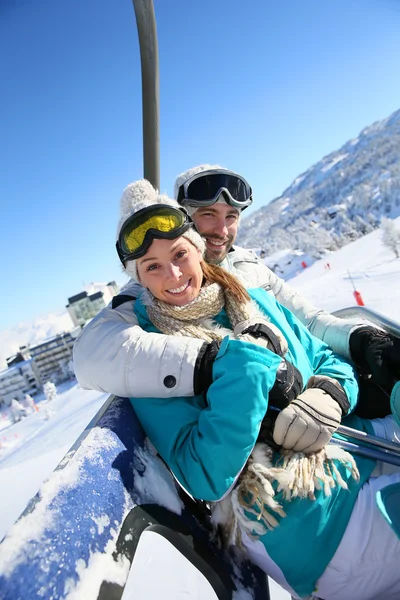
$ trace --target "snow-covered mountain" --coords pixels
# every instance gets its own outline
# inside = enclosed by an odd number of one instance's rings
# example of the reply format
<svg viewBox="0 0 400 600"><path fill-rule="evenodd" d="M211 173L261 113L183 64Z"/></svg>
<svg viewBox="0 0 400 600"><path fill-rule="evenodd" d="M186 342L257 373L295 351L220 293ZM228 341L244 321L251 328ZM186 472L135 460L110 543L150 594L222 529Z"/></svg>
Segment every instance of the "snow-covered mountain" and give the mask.
<svg viewBox="0 0 400 600"><path fill-rule="evenodd" d="M335 250L377 228L383 216L393 218L400 215L400 163L398 159L400 152L400 109L389 117L364 129L357 138L349 141L337 151L331 153L298 177L293 182L280 196L242 220L238 242L242 247L263 248L267 255L285 249L300 250L317 258L323 250Z"/></svg>

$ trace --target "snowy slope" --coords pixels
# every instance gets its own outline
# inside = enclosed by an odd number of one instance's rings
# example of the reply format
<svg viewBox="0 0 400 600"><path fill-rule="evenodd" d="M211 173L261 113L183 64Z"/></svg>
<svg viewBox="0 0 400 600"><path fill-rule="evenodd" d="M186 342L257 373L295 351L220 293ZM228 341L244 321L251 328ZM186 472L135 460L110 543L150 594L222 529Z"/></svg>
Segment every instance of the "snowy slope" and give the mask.
<svg viewBox="0 0 400 600"><path fill-rule="evenodd" d="M318 261L308 268L304 269L294 278L289 280L289 284L311 301L331 312L340 308L355 305L352 280L356 288L361 294L366 307L381 313L388 317L400 322L400 259L395 259L394 254L382 245L381 238L381 231L377 230L363 237ZM327 270L324 265L329 262L331 269ZM396 222L400 228L400 217Z"/></svg>
<svg viewBox="0 0 400 600"><path fill-rule="evenodd" d="M71 389L60 386L60 396L50 404L38 403L39 411L31 414L15 425L4 428L7 423L5 417L7 413L3 412L3 427L0 432L0 540L4 535L9 527L24 509L30 498L36 494L41 484L52 472L109 395L93 391L84 391L75 383Z"/></svg>

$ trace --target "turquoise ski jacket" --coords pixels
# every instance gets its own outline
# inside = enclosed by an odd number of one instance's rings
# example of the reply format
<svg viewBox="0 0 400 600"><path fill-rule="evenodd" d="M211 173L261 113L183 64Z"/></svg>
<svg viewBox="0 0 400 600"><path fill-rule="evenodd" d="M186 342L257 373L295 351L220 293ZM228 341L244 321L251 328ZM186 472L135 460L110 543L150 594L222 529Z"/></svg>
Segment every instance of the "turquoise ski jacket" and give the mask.
<svg viewBox="0 0 400 600"><path fill-rule="evenodd" d="M233 485L247 461L257 440L261 423L268 407L268 393L273 385L281 358L261 346L225 337L213 366L213 382L205 396L157 398L132 398L131 403L147 435L183 487L195 498L215 502L223 498ZM278 527L260 538L269 556L280 568L289 584L300 597L313 593L318 577L322 574L336 551L348 523L359 489L372 472L375 462L357 457L356 461L361 474L360 482L353 481L347 469L338 465L339 470L350 489L334 488L330 497L316 491L316 500L298 499L288 502L277 496L287 514ZM322 341L312 336L296 317L262 289L248 290L252 299L286 338L289 348L285 357L300 370L305 386L312 375L324 375L334 378L343 386L351 407L355 406L358 390L357 382L351 364L334 353ZM134 307L140 326L148 332L159 332L150 321L145 306L139 298ZM231 329L225 310L215 316L215 322Z"/></svg>

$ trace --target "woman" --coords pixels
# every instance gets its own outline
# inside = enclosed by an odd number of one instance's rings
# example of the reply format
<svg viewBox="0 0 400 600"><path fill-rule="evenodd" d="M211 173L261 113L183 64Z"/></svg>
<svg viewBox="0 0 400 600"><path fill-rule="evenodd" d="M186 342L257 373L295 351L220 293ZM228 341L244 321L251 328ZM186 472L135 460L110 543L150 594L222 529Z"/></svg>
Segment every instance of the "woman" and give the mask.
<svg viewBox="0 0 400 600"><path fill-rule="evenodd" d="M216 357L212 367L212 381L206 396L132 399L133 406L148 436L184 488L195 497L212 503L215 520L221 524L228 542L243 544L254 561L297 598L313 594L324 599L362 600L400 597L400 578L395 567L400 558L400 542L379 513L374 501L375 493L389 484L400 482L400 472L373 478L376 462L348 454L327 443L341 420L356 403L357 385L351 365L334 354L263 290L246 290L239 281L219 268L203 261L204 243L175 203L157 193L148 182L142 181L127 187L122 198L117 247L120 258L129 275L140 282L146 290L134 305L141 327L150 332L201 337L208 344L216 343ZM390 436L391 421L380 420L374 426L383 430L377 434ZM271 417L272 402L282 409L275 421ZM358 426L371 430L371 424L358 421ZM166 376L166 387L174 385Z"/></svg>

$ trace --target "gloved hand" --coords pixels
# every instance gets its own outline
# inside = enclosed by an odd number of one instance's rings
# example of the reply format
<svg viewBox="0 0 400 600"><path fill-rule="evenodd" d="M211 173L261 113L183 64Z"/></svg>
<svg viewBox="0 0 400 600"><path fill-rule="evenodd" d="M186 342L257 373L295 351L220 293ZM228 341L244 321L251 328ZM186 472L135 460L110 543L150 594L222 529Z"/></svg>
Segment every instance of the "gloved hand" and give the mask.
<svg viewBox="0 0 400 600"><path fill-rule="evenodd" d="M196 362L194 372L194 379L193 386L195 395L202 393L206 393L213 381L212 368L216 357L220 348L220 341L215 340L209 343L205 342L200 349Z"/></svg>
<svg viewBox="0 0 400 600"><path fill-rule="evenodd" d="M253 343L262 346L283 357L288 350L288 344L286 339L278 328L268 321L263 321L261 317L240 322L234 327L234 337L237 339Z"/></svg>
<svg viewBox="0 0 400 600"><path fill-rule="evenodd" d="M389 396L394 385L400 378L400 339L395 337L390 334L370 326L364 326L358 328L351 333L349 342L351 355L353 360L363 373L370 374L373 382L382 388Z"/></svg>
<svg viewBox="0 0 400 600"><path fill-rule="evenodd" d="M283 359L282 360L276 372L276 377L274 385L269 392L268 397L268 408L261 424L258 440L266 443L274 449L279 450L279 446L273 441L273 433L276 419L279 413L291 403L303 390L303 380L300 371L289 362Z"/></svg>
<svg viewBox="0 0 400 600"><path fill-rule="evenodd" d="M268 395L268 406L276 409L282 410L288 406L303 390L303 380L300 371L288 361L283 358L276 372L276 377L274 385Z"/></svg>
<svg viewBox="0 0 400 600"><path fill-rule="evenodd" d="M294 400L278 416L275 423L273 434L274 442L280 446L297 452L312 453L320 450L327 445L331 437L341 423L342 410L336 400L329 394L321 388L308 388Z"/></svg>

